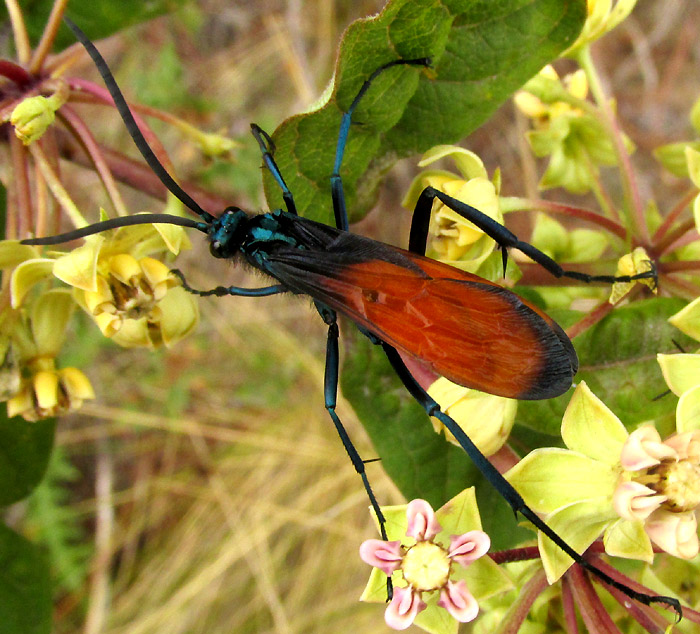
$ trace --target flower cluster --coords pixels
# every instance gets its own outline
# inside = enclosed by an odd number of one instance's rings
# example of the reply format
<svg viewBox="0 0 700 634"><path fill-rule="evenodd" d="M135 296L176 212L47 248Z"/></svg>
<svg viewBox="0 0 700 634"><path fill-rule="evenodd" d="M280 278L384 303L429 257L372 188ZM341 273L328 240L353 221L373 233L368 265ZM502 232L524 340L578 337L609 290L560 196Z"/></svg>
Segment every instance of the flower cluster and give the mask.
<svg viewBox="0 0 700 634"><path fill-rule="evenodd" d="M607 554L636 559L652 563L653 559L652 541L663 550L677 557L692 558L698 553L696 514L700 503L700 428L693 428L680 415L677 419L677 434L662 442L654 427L644 426L629 434L618 418L582 382L576 389L562 421L562 437L568 449L545 448L534 450L505 475L535 511L543 514L550 527L579 552L584 552L602 533ZM553 583L570 567L572 560L540 533L539 546L548 580Z"/></svg>
<svg viewBox="0 0 700 634"><path fill-rule="evenodd" d="M94 392L86 376L76 368L57 369L56 360L64 341L70 317L76 304L82 307L106 336L125 347L155 347L163 344L170 346L192 331L198 320L197 304L193 296L185 292L170 274L167 265L145 254L169 251L176 253L188 244L181 227L138 225L87 238L86 243L67 254L55 253L42 257L35 248L8 241L0 243L0 268L10 271L10 304L0 314L0 321L3 325L4 356L3 399L8 401L8 416L22 415L27 421L54 416L79 408L84 400L94 398ZM56 278L70 285L72 290L56 288L33 294L33 289L42 287Z"/></svg>

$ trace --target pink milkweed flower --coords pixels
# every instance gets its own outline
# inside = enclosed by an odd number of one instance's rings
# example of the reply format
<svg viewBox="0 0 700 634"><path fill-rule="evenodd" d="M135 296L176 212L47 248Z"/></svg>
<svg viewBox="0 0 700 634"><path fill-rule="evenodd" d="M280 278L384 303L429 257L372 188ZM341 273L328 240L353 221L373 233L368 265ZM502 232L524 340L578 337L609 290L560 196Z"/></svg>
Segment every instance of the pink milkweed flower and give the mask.
<svg viewBox="0 0 700 634"><path fill-rule="evenodd" d="M390 541L369 539L360 546L360 557L375 569L361 600L386 600L386 575L391 576L394 583L393 597L385 612L386 623L393 629L402 630L414 623L432 632L455 632L458 622L471 622L479 612L478 602L469 588L469 569L476 563L477 570L472 573L479 581L479 595L481 599L507 589L511 584L491 559L483 558L490 546L490 538L482 531L472 489L467 489L436 512L425 500L415 499L405 506L381 509L387 518L387 532L390 537L399 536L403 538ZM447 611L454 619L445 619L445 614L439 608ZM464 528L472 529L459 533Z"/></svg>

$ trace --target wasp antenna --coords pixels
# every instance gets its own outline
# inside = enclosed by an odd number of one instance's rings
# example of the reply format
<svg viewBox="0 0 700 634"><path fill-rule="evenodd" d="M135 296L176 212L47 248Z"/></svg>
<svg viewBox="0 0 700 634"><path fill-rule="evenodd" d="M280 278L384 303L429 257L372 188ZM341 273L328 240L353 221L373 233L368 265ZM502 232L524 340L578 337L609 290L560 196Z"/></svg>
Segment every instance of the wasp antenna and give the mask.
<svg viewBox="0 0 700 634"><path fill-rule="evenodd" d="M202 222L169 214L141 214L133 216L115 218L89 225L85 227L61 234L42 238L27 239L20 241L21 244L32 245L53 245L67 242L115 228L143 224L168 224L194 228L206 233L208 225Z"/></svg>
<svg viewBox="0 0 700 634"><path fill-rule="evenodd" d="M92 42L80 28L68 18L64 16L64 21L87 52L93 61L106 86L123 121L132 139L146 162L166 188L191 210L209 223L215 218L199 206L175 181L158 159L139 128L121 91L105 60Z"/></svg>

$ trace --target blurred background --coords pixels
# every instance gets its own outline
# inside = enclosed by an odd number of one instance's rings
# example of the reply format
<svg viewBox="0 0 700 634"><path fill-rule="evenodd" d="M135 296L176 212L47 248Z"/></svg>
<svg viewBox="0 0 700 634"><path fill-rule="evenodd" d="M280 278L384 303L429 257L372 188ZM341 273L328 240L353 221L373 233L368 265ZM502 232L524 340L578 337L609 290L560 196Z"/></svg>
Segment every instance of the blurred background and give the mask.
<svg viewBox="0 0 700 634"><path fill-rule="evenodd" d="M64 363L86 369L99 397L59 423L57 450L45 481L17 513L30 536L50 548L55 563L55 631L116 634L386 632L381 606L357 603L370 569L356 556L361 541L376 536L364 491L323 408L324 326L307 298L275 296L263 299L230 298L201 300L201 324L194 335L166 351L125 350L105 341L87 319L78 320ZM246 210L266 210L261 184L259 149L247 130L252 120L270 132L286 117L312 105L331 78L338 42L348 23L381 10L384 2L364 0L210 0L188 3L176 13L126 31L99 45L128 98L173 112L206 131L224 131L243 143L232 163L207 161L173 129L154 124L181 178L196 181ZM638 147L634 159L644 198L675 201L688 186L660 169L650 151L662 143L694 137L687 115L700 90L696 27L700 9L696 2L641 0L631 17L596 45L594 52L625 129ZM464 144L481 156L490 172L501 167L504 195L534 195L542 168L527 150L523 135L527 124L509 103ZM353 230L396 245L406 245L410 216L399 204L417 168L407 159L392 169L376 209ZM225 285L261 285L250 273L210 257L205 242L193 234L193 248L176 261L196 289ZM117 116L89 123L102 141L137 156ZM375 456L354 414L341 398L338 410L363 458ZM377 461L367 468L381 504L403 502ZM94 209L94 175L75 169L85 194L77 202ZM160 211L160 204L131 192L130 211ZM85 57L84 67L72 72L99 80ZM563 61L557 68L563 73L573 68Z"/></svg>

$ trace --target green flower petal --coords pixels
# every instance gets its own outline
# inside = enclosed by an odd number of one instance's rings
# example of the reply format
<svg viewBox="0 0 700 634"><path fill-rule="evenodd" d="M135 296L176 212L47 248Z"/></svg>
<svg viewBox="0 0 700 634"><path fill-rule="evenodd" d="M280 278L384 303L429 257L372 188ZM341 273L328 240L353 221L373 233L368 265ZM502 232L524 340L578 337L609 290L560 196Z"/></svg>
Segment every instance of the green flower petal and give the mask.
<svg viewBox="0 0 700 634"><path fill-rule="evenodd" d="M568 448L610 465L615 465L619 463L621 449L629 434L621 422L598 397L593 394L583 380L577 387L565 412L562 423L562 437Z"/></svg>
<svg viewBox="0 0 700 634"><path fill-rule="evenodd" d="M162 339L166 347L170 347L189 334L197 326L199 317L198 304L193 295L187 292L181 287L176 287L169 290L158 305L162 312L160 324Z"/></svg>
<svg viewBox="0 0 700 634"><path fill-rule="evenodd" d="M588 229L575 229L570 232L567 251L565 255L566 262L589 262L598 260L602 255L609 243L608 237L604 232Z"/></svg>
<svg viewBox="0 0 700 634"><path fill-rule="evenodd" d="M634 521L619 519L607 528L604 535L604 542L605 550L609 555L644 561L648 563L653 563L654 554L651 541L645 531L643 522L639 520Z"/></svg>
<svg viewBox="0 0 700 634"><path fill-rule="evenodd" d="M387 577L382 571L377 568L372 568L368 582L363 591L359 601L374 603L385 603L387 598L387 585L386 583ZM400 575L396 574L392 576L392 579ZM405 585L405 581L401 585Z"/></svg>
<svg viewBox="0 0 700 634"><path fill-rule="evenodd" d="M407 541L406 533L407 529L407 519L406 514L407 504L402 505L386 506L381 507L383 513L386 521L385 525L388 541L394 541L398 540L405 544ZM374 510L370 507L370 512L379 533L379 524Z"/></svg>
<svg viewBox="0 0 700 634"><path fill-rule="evenodd" d="M24 261L37 258L38 252L35 247L28 245L22 245L16 240L0 240L0 270L9 268L13 268Z"/></svg>
<svg viewBox="0 0 700 634"><path fill-rule="evenodd" d="M504 475L508 480L524 498L527 504L540 513L551 513L562 507L582 501L603 498L610 500L617 481L617 473L611 466L582 454L563 449L551 448L535 449Z"/></svg>
<svg viewBox="0 0 700 634"><path fill-rule="evenodd" d="M425 610L419 613L414 621L414 624L430 634L457 634L459 625L459 622L455 619L444 609L439 607L431 601L427 601L428 605Z"/></svg>
<svg viewBox="0 0 700 634"><path fill-rule="evenodd" d="M105 237L100 235L86 237L86 243L67 254L57 259L54 264L53 273L57 278L74 287L91 292L97 291L97 262Z"/></svg>
<svg viewBox="0 0 700 634"><path fill-rule="evenodd" d="M473 152L459 146L447 145L439 145L432 148L425 153L417 165L420 167L425 167L440 159L447 157L451 158L455 163L463 178L467 180L478 177L488 178L488 174L481 159Z"/></svg>
<svg viewBox="0 0 700 634"><path fill-rule="evenodd" d="M661 368L665 381L674 394L679 396L688 390L700 384L700 354L657 354L657 359Z"/></svg>
<svg viewBox="0 0 700 634"><path fill-rule="evenodd" d="M687 160L685 152L686 148L690 147L696 150L700 150L700 141L694 141L692 142L676 142L661 146L657 148L653 151L654 156L662 165L665 168L674 175L680 178L688 178L689 176Z"/></svg>
<svg viewBox="0 0 700 634"><path fill-rule="evenodd" d="M151 349L155 347L150 335L147 319L145 317L138 319L126 319L117 333L111 339L120 346L127 348L131 348L142 347Z"/></svg>
<svg viewBox="0 0 700 634"><path fill-rule="evenodd" d="M509 591L515 587L514 582L502 567L498 565L488 556L484 556L470 564L466 569L458 565L454 566L451 578L455 580L464 579L470 591L479 602L483 601L493 596Z"/></svg>
<svg viewBox="0 0 700 634"><path fill-rule="evenodd" d="M580 553L584 552L603 532L606 526L614 517L612 505L601 500L580 502L567 506L550 515L546 519L549 526L555 531L575 550ZM552 584L560 578L573 563L572 559L543 534L538 533L538 544L548 582Z"/></svg>
<svg viewBox="0 0 700 634"><path fill-rule="evenodd" d="M694 339L700 341L700 297L694 300L677 313L670 317L668 321L677 328Z"/></svg>
<svg viewBox="0 0 700 634"><path fill-rule="evenodd" d="M33 304L31 319L32 334L36 343L37 352L38 356L56 357L63 344L66 327L75 307L75 303L70 290L65 288L50 290L38 297Z"/></svg>
<svg viewBox="0 0 700 634"><path fill-rule="evenodd" d="M682 433L692 431L700 431L700 382L699 384L685 392L681 395L677 407L677 417L676 426L678 433Z"/></svg>
<svg viewBox="0 0 700 634"><path fill-rule="evenodd" d="M21 306L27 294L32 288L36 284L51 276L54 264L54 260L41 258L27 260L18 265L14 270L11 277L10 287L11 295L11 304L13 308L17 308Z"/></svg>
<svg viewBox="0 0 700 634"><path fill-rule="evenodd" d="M685 155L687 163L689 177L696 187L700 187L700 152L690 146L686 146L685 151Z"/></svg>
<svg viewBox="0 0 700 634"><path fill-rule="evenodd" d="M566 229L560 222L544 213L538 213L537 216L531 242L551 257L558 259L565 254L563 252L566 246L569 241L569 237Z"/></svg>
<svg viewBox="0 0 700 634"><path fill-rule="evenodd" d="M403 207L412 211L416 204L420 195L427 185L426 180L433 178L439 178L448 181L455 180L456 176L455 174L446 170L425 170L415 177L408 189L401 203Z"/></svg>
<svg viewBox="0 0 700 634"><path fill-rule="evenodd" d="M459 535L472 530L481 530L482 526L479 511L476 500L474 486L464 490L450 500L436 511L436 520L439 522L443 529L439 535L438 540L444 536Z"/></svg>

